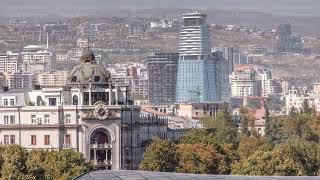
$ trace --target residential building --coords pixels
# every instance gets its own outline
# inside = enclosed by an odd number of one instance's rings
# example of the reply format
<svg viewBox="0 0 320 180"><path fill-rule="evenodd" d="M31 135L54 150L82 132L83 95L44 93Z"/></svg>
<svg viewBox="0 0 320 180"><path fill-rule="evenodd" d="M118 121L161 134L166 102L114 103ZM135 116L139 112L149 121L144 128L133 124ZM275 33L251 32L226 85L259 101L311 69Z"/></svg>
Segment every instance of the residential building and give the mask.
<svg viewBox="0 0 320 180"><path fill-rule="evenodd" d="M222 103L182 103L176 105L177 110L177 116L180 117L184 117L194 119L198 119L204 117L215 117L218 113L222 105Z"/></svg>
<svg viewBox="0 0 320 180"><path fill-rule="evenodd" d="M18 71L19 65L19 53L14 53L8 50L6 54L0 54L0 72L5 73L13 73Z"/></svg>
<svg viewBox="0 0 320 180"><path fill-rule="evenodd" d="M6 81L6 86L10 89L27 89L32 88L33 84L34 75L31 73L19 71L20 72L8 73L4 73Z"/></svg>
<svg viewBox="0 0 320 180"><path fill-rule="evenodd" d="M24 47L24 48L22 52L21 51L22 61L25 67L24 70L27 71L31 71L32 69L32 65L44 65L45 67L45 69L50 69L53 62L52 63L52 58L53 54L47 49L44 49L42 46L31 45Z"/></svg>
<svg viewBox="0 0 320 180"><path fill-rule="evenodd" d="M156 53L152 56L148 56L147 67L149 80L148 89L149 105L169 105L175 103L176 90L177 66L177 62L179 58L179 53Z"/></svg>
<svg viewBox="0 0 320 180"><path fill-rule="evenodd" d="M51 87L49 86L55 87L59 87L64 86L67 79L68 73L67 71L50 71L52 72L48 72L40 73L38 76L38 85L42 86L43 87Z"/></svg>
<svg viewBox="0 0 320 180"><path fill-rule="evenodd" d="M254 96L258 96L259 94L259 88L260 90L259 84L256 80L256 72L252 66L250 65L236 65L234 71L230 77L231 85L231 95L234 97Z"/></svg>

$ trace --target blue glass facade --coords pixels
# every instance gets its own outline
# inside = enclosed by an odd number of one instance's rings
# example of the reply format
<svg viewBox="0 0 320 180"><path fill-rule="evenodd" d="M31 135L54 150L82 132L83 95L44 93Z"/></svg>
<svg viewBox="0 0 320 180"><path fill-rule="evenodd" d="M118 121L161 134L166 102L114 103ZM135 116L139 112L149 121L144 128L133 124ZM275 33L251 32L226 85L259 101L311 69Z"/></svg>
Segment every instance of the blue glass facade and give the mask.
<svg viewBox="0 0 320 180"><path fill-rule="evenodd" d="M180 103L185 102L213 102L217 100L217 84L216 63L212 60L179 60L178 65L177 83L176 94L176 102Z"/></svg>

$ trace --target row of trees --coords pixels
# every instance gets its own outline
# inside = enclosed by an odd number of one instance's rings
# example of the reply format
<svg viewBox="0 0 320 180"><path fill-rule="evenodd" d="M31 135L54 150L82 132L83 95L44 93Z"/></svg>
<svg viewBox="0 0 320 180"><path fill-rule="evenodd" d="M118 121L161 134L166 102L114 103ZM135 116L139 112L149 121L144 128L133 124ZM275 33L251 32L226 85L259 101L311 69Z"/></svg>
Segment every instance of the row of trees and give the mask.
<svg viewBox="0 0 320 180"><path fill-rule="evenodd" d="M216 118L203 118L203 124L210 129L194 129L185 134L182 139L177 142L166 140L157 139L152 142L145 152L144 159L140 165L141 170L191 173L218 174L253 175L320 175L320 119L312 109L306 107L299 113L293 113L289 116L274 117L270 118L268 112L266 119L266 135L262 136L258 135L253 128L253 119L247 109L243 108L240 112L241 116L241 127L239 128L232 118L226 105Z"/></svg>
<svg viewBox="0 0 320 180"><path fill-rule="evenodd" d="M20 179L37 180L64 180L71 179L76 176L93 169L91 165L86 163L84 158L82 154L70 149L66 149L61 151L49 150L34 150L28 151L24 148L20 146L16 145L10 145L6 146L0 146L0 175L1 179L20 180Z"/></svg>

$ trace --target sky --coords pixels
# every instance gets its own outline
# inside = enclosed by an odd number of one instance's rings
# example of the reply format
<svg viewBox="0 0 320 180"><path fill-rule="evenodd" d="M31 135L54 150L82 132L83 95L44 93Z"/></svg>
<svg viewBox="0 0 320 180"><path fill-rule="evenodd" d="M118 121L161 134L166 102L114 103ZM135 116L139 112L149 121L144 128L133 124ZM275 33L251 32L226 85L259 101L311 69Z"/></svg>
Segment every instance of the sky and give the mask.
<svg viewBox="0 0 320 180"><path fill-rule="evenodd" d="M320 11L316 8L320 7L320 0L0 0L0 16L6 16L23 15L31 11L35 12L48 13L62 15L72 15L74 13L86 15L87 10L112 11L131 9L129 10L158 8L169 9L177 9L188 8L196 9L217 10L247 10L268 13L279 15L302 16L311 16L320 17Z"/></svg>

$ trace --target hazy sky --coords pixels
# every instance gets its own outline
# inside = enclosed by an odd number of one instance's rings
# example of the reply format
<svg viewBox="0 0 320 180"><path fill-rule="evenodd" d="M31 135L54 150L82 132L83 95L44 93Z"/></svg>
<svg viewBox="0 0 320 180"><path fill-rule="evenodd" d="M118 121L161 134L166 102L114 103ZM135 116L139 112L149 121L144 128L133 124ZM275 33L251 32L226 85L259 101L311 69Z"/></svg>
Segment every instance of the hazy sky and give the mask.
<svg viewBox="0 0 320 180"><path fill-rule="evenodd" d="M318 7L320 7L320 0L0 0L0 15L5 16L7 15L11 16L16 14L21 15L26 12L31 10L59 14L71 14L75 11L80 12L80 14L83 9L105 11L110 10L133 9L160 8L186 8L205 9L212 10L216 9L225 10L251 10L282 15L294 15L315 16L320 17L320 12L318 12Z"/></svg>

